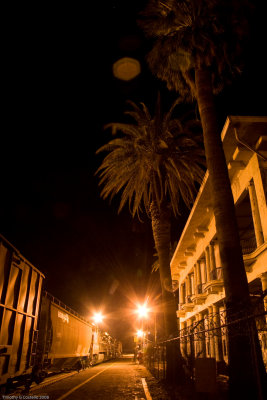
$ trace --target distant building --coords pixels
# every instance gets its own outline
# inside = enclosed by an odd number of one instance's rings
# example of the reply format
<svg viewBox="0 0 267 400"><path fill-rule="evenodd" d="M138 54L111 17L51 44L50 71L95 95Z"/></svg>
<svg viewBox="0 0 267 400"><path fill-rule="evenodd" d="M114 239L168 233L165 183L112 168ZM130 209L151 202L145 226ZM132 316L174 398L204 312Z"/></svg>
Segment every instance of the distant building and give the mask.
<svg viewBox="0 0 267 400"><path fill-rule="evenodd" d="M187 338L192 337L193 341L186 340L181 342L182 351L185 357L193 353L195 357L215 357L217 362L228 362L227 326L225 328L225 295L223 277L216 233L214 214L212 208L209 184L209 176L207 172L171 261L171 271L173 281L178 281L179 289L179 307L177 311L181 332ZM255 312L259 315L257 323L265 364L267 363L267 341L266 318L263 314L267 309L267 296L263 299L263 293L267 288L267 208L266 204L267 174L267 117L231 117L227 118L221 135L230 177L240 235L242 250L252 301L255 305ZM200 333L189 336L194 332Z"/></svg>

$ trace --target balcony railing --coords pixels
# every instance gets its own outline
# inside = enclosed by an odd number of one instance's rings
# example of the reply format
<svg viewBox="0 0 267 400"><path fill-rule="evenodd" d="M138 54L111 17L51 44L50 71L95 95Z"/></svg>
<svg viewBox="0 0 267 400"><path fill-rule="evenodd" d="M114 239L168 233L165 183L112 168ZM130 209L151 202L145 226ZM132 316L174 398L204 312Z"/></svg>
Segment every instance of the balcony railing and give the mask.
<svg viewBox="0 0 267 400"><path fill-rule="evenodd" d="M217 268L213 269L210 273L210 279L213 280L218 280L223 279L222 270L222 268Z"/></svg>
<svg viewBox="0 0 267 400"><path fill-rule="evenodd" d="M190 294L189 296L186 296L186 303L192 303L192 299Z"/></svg>
<svg viewBox="0 0 267 400"><path fill-rule="evenodd" d="M252 237L248 239L241 239L240 242L242 249L243 256L244 255L249 254L256 250L257 249L257 245L255 236Z"/></svg>
<svg viewBox="0 0 267 400"><path fill-rule="evenodd" d="M203 292L202 287L203 285L201 284L203 283L197 285L197 294L202 294Z"/></svg>

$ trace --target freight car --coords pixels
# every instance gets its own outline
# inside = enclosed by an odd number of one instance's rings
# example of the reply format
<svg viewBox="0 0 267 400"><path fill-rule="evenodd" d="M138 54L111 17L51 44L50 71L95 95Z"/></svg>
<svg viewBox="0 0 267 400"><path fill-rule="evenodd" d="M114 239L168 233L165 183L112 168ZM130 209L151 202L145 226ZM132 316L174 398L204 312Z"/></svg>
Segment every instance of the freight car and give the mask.
<svg viewBox="0 0 267 400"><path fill-rule="evenodd" d="M102 331L96 326L85 319L76 312L47 292L44 292L42 296L39 323L39 330L36 359L35 364L35 370L42 376L52 372L57 372L75 369L80 365L85 368L101 362L119 357L121 353L121 343L107 333Z"/></svg>
<svg viewBox="0 0 267 400"><path fill-rule="evenodd" d="M88 366L93 362L99 361L100 346L101 336L93 325L53 296L46 292L43 292L40 314L38 342L37 347L37 358L36 362L41 370L50 371L56 371L73 369L79 360L84 366Z"/></svg>
<svg viewBox="0 0 267 400"><path fill-rule="evenodd" d="M33 380L38 383L50 372L57 372L77 368L78 364L86 367L121 356L121 344L107 333L99 329L53 296L42 290L44 275L22 256L16 248L0 234L0 386L1 392L5 392L7 388L11 388L15 386L24 384L28 387Z"/></svg>
<svg viewBox="0 0 267 400"><path fill-rule="evenodd" d="M0 234L0 388L7 384L24 379L22 377L32 372L33 364L33 360L32 356L36 351L37 327L42 284L44 275L22 256L18 250L12 245Z"/></svg>

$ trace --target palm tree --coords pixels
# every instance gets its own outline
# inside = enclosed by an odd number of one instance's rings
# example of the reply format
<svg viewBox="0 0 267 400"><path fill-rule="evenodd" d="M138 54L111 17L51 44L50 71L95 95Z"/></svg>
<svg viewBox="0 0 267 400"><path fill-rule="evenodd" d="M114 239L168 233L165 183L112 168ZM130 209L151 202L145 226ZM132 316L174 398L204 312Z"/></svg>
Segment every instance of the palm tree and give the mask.
<svg viewBox="0 0 267 400"><path fill-rule="evenodd" d="M151 69L158 77L166 82L169 89L177 91L185 101L196 99L202 124L206 159L210 180L213 208L222 263L226 297L227 320L231 322L237 312L250 309L250 299L247 278L244 266L234 205L230 182L220 135L218 120L216 113L214 97L233 76L240 71L241 55L243 46L248 34L248 24L250 9L248 2L237 0L228 1L218 0L205 1L201 0L149 0L146 8L142 13L139 22L147 36L154 39L153 47L148 56L148 63ZM265 380L265 374L255 325L252 325L252 334L242 338L231 334L231 328L229 332L229 352L230 384L231 392L235 398L240 396L240 387L245 389L241 392L246 396L254 396L257 391L256 374ZM247 349L253 341L257 349L256 363Z"/></svg>
<svg viewBox="0 0 267 400"><path fill-rule="evenodd" d="M162 115L160 109L160 102L158 98L155 116L151 116L148 109L143 103L139 106L131 101L132 110L125 113L134 119L136 123L110 123L104 128L112 128L113 133L119 132L123 134L101 147L96 153L104 151L108 152L97 172L100 176L100 185L104 185L101 194L104 199L108 197L112 198L120 192L121 196L119 212L128 201L132 215L139 214L143 208L151 218L153 235L159 260L159 266L166 335L168 339L176 337L178 333L175 302L171 287L170 256L170 246L171 210L176 217L179 213L179 203L181 199L189 208L193 201L195 193L195 183L200 183L203 176L204 153L199 140L199 122L187 119L176 119L172 118L173 111L179 102L175 101L167 114ZM174 351L168 351L172 345L168 345L167 379L172 379L174 367L170 359ZM180 362L177 366L179 379L183 379L183 370ZM180 352L176 358L181 361Z"/></svg>

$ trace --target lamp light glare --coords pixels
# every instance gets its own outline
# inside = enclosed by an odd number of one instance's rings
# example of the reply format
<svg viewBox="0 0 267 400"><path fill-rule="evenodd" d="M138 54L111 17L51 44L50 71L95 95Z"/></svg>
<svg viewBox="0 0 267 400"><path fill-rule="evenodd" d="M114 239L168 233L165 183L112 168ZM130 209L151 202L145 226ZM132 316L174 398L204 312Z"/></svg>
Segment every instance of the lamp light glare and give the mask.
<svg viewBox="0 0 267 400"><path fill-rule="evenodd" d="M148 310L149 311L146 305L146 304L142 305L139 305L138 308L138 314L140 318L146 318L148 314Z"/></svg>
<svg viewBox="0 0 267 400"><path fill-rule="evenodd" d="M95 313L93 317L94 322L97 323L101 323L103 321L103 317L101 313L99 312L100 313Z"/></svg>
<svg viewBox="0 0 267 400"><path fill-rule="evenodd" d="M138 338L143 337L144 333L141 329L137 331L137 337L140 337Z"/></svg>

